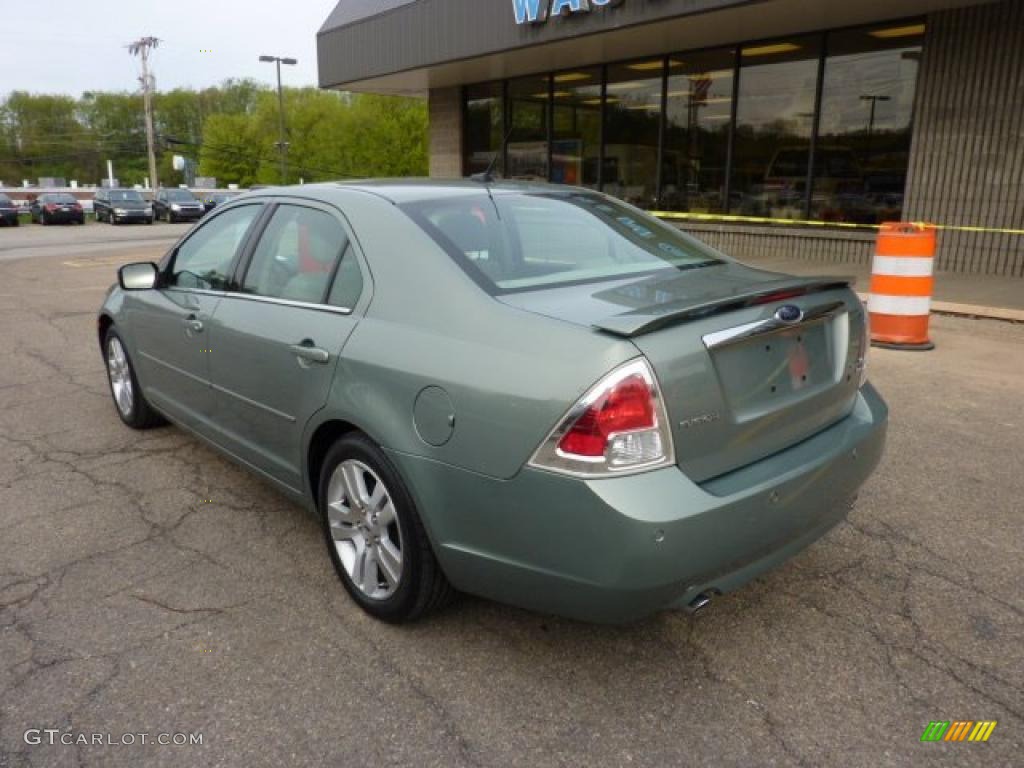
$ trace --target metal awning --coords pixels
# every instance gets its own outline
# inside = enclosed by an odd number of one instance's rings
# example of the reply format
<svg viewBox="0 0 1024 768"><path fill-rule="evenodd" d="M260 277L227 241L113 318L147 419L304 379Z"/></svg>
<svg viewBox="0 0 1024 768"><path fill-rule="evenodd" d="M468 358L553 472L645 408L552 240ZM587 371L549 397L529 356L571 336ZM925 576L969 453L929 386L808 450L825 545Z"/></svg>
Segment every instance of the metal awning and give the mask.
<svg viewBox="0 0 1024 768"><path fill-rule="evenodd" d="M516 3L531 3L550 6L551 0L341 0L318 34L319 85L328 88L385 93L421 94L432 88L451 86L741 42L923 15L931 12L987 2L992 0L713 0L626 0L601 8L592 1L590 11L549 18L543 23L516 23Z"/></svg>

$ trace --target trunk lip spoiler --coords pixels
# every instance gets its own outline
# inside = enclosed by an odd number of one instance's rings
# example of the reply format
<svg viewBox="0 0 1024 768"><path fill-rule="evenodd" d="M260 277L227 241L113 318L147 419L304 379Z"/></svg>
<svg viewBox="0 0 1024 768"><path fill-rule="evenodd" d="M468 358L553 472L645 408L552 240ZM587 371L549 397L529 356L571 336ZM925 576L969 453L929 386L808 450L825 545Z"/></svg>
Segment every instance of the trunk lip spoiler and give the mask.
<svg viewBox="0 0 1024 768"><path fill-rule="evenodd" d="M679 302L659 306L638 309L608 317L592 324L594 328L627 338L641 335L667 327L772 301L775 294L785 293L778 301L801 297L811 293L834 289L850 288L855 278L829 276L825 277L783 279L762 283L747 290L717 299L693 303Z"/></svg>

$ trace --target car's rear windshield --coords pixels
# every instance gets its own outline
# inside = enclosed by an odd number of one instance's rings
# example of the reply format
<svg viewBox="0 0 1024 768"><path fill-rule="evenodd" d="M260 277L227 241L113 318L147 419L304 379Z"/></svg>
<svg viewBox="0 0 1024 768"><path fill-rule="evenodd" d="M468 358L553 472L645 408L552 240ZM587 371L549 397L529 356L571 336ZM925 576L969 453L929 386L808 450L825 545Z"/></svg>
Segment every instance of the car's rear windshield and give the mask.
<svg viewBox="0 0 1024 768"><path fill-rule="evenodd" d="M182 189L171 189L166 191L167 200L178 202L183 201L189 202L197 200L190 191Z"/></svg>
<svg viewBox="0 0 1024 768"><path fill-rule="evenodd" d="M48 196L48 200L51 202L65 204L72 204L77 203L77 199L71 194L64 193L62 194L53 194Z"/></svg>
<svg viewBox="0 0 1024 768"><path fill-rule="evenodd" d="M141 194L135 190L114 190L110 192L110 200L113 202L139 202L143 201Z"/></svg>
<svg viewBox="0 0 1024 768"><path fill-rule="evenodd" d="M672 226L601 194L584 192L522 193L497 192L491 197L484 190L477 194L403 204L402 208L486 290L498 294L563 286L569 284L612 279L666 270L685 270L721 263L717 254Z"/></svg>

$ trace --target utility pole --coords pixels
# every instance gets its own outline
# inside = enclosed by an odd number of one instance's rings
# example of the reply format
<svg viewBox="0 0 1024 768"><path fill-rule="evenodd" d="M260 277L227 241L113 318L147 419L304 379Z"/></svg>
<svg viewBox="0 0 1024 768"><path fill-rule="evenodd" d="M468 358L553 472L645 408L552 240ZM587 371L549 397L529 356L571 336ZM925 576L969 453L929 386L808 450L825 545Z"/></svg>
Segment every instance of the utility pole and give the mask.
<svg viewBox="0 0 1024 768"><path fill-rule="evenodd" d="M142 73L140 80L142 85L143 93L150 179L150 187L155 192L158 186L154 140L154 127L152 105L153 78L149 71L149 55L151 50L158 47L160 40L151 36L142 38L128 45L129 52L134 56L138 55L141 59Z"/></svg>
<svg viewBox="0 0 1024 768"><path fill-rule="evenodd" d="M286 135L283 94L281 76L281 64L293 66L297 64L297 60L293 58L285 58L267 55L259 56L259 61L265 63L276 63L277 75L277 87L279 106L279 138L278 147L280 154L280 184L287 185L287 158L288 144L286 140Z"/></svg>

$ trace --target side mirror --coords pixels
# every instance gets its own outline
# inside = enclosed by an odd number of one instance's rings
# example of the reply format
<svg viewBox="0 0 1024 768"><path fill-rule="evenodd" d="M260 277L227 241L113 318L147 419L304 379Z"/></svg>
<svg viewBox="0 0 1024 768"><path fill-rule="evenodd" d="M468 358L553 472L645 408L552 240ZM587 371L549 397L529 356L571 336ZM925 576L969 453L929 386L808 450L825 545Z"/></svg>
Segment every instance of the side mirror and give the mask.
<svg viewBox="0 0 1024 768"><path fill-rule="evenodd" d="M140 262L122 266L118 271L119 284L123 290L130 291L149 290L156 286L159 273L157 265L151 262Z"/></svg>

